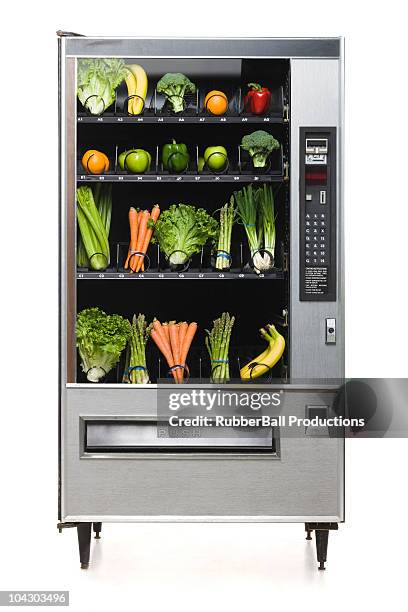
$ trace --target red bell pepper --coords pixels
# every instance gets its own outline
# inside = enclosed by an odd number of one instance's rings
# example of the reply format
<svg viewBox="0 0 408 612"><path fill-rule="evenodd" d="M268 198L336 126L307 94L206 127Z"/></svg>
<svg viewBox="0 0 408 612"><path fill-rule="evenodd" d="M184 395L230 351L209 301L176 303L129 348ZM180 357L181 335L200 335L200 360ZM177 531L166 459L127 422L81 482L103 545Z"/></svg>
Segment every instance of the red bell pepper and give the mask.
<svg viewBox="0 0 408 612"><path fill-rule="evenodd" d="M248 83L249 90L244 99L245 110L254 114L259 115L266 113L268 109L270 103L271 97L271 92L267 87L263 87L259 84L255 83Z"/></svg>

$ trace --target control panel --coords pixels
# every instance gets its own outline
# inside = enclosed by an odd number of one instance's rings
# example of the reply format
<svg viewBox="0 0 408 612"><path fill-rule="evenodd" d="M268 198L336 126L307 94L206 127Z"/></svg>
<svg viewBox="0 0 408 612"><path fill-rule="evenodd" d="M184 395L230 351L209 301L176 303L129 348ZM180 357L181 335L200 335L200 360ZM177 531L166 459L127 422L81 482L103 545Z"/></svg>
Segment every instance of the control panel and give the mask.
<svg viewBox="0 0 408 612"><path fill-rule="evenodd" d="M299 203L300 225L300 301L336 301L336 295L336 132L336 128L300 128L300 199Z"/></svg>

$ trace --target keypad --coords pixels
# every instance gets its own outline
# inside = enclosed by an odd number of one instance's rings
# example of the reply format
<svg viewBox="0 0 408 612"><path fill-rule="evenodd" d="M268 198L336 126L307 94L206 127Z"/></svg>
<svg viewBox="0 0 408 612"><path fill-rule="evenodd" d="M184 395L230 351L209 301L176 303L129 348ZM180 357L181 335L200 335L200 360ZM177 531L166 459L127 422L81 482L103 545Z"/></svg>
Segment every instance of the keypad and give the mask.
<svg viewBox="0 0 408 612"><path fill-rule="evenodd" d="M314 210L309 210L305 215L305 226L304 230L305 242L304 260L306 265L310 266L317 265L327 265L328 261L327 254L328 250L327 241L327 224L326 213L317 212ZM308 199L306 205L306 206L315 208Z"/></svg>

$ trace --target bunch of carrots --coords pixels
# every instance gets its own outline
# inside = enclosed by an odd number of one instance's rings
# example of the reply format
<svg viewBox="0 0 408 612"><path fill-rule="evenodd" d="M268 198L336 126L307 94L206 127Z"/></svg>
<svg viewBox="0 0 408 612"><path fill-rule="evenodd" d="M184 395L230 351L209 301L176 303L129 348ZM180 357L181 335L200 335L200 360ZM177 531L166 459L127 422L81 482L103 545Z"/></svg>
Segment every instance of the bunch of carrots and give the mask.
<svg viewBox="0 0 408 612"><path fill-rule="evenodd" d="M160 214L160 208L157 204L153 206L151 213L149 210L138 210L133 207L129 209L130 241L127 258L124 265L125 270L130 268L130 273L135 272L144 271L144 259L154 230L154 226Z"/></svg>
<svg viewBox="0 0 408 612"><path fill-rule="evenodd" d="M185 322L178 323L174 321L162 323L156 319L153 322L150 334L153 340L165 358L172 373L175 382L179 384L183 382L186 366L187 356L197 329L197 323L193 322L189 324Z"/></svg>

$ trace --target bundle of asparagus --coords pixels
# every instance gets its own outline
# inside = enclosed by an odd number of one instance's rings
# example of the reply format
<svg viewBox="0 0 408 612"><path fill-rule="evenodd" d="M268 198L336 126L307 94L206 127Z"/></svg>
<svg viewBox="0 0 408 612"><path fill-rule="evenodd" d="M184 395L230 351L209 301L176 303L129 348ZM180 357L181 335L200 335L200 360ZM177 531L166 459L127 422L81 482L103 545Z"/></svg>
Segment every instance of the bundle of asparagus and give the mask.
<svg viewBox="0 0 408 612"><path fill-rule="evenodd" d="M230 338L235 319L235 317L224 311L221 317L213 321L212 331L206 330L207 335L205 339L206 346L211 360L211 368L212 372L211 377L212 382L223 382L229 380L229 361L228 357Z"/></svg>
<svg viewBox="0 0 408 612"><path fill-rule="evenodd" d="M133 315L131 328L131 332L127 348L125 371L123 381L135 384L146 384L150 382L149 376L146 364L146 356L145 349L153 324L147 325L145 315L139 314L137 317Z"/></svg>
<svg viewBox="0 0 408 612"><path fill-rule="evenodd" d="M220 210L220 228L217 248L215 268L219 270L228 269L231 267L231 257L230 252L232 228L235 213L234 204L234 196L231 196L229 205L227 202Z"/></svg>

